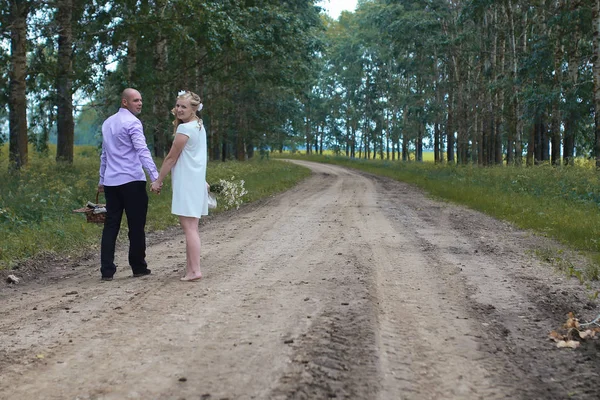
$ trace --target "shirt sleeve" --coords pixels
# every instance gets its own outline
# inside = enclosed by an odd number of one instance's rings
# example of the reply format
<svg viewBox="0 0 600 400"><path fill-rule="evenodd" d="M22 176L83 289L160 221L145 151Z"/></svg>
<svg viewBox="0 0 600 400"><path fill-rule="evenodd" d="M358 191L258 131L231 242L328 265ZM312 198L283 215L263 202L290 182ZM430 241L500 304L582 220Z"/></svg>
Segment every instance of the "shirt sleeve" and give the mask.
<svg viewBox="0 0 600 400"><path fill-rule="evenodd" d="M158 178L158 174L156 166L153 160L150 152L147 146L145 137L143 133L143 129L141 121L137 120L131 124L129 131L133 146L136 151L141 162L143 167L150 176L152 183Z"/></svg>
<svg viewBox="0 0 600 400"><path fill-rule="evenodd" d="M189 137L192 135L192 131L189 126L190 125L185 124L181 124L179 125L178 125L176 133L182 134L188 137Z"/></svg>
<svg viewBox="0 0 600 400"><path fill-rule="evenodd" d="M104 179L106 167L106 159L107 159L105 151L103 146L100 158L100 167L99 174L100 178L99 181L99 185L104 185Z"/></svg>

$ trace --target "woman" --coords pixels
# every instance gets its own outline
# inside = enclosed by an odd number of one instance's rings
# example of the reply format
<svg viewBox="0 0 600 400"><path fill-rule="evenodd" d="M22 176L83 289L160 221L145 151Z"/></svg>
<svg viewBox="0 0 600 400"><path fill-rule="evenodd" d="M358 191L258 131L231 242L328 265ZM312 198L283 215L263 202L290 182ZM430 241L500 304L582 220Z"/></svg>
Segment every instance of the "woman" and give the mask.
<svg viewBox="0 0 600 400"><path fill-rule="evenodd" d="M160 194L163 181L170 171L172 171L172 184L173 190L172 213L179 216L179 220L186 237L186 272L181 281L195 281L202 278L200 267L200 251L201 243L198 228L199 220L202 215L208 215L208 194L206 180L207 157L206 134L202 121L196 114L203 107L199 96L193 92L187 91L178 93L176 105L172 112L176 117L174 123L175 136L172 146L161 167L159 175L156 181L152 183L151 190Z"/></svg>

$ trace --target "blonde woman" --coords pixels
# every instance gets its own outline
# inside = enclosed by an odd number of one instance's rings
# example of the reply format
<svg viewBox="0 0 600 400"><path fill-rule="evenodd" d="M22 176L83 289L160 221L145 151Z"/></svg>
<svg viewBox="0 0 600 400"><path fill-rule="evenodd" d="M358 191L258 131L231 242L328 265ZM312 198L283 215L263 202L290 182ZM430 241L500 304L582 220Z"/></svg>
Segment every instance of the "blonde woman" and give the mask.
<svg viewBox="0 0 600 400"><path fill-rule="evenodd" d="M178 94L175 107L172 111L176 118L174 122L175 134L172 146L161 167L158 178L152 184L151 190L160 193L163 182L168 173L172 170L172 184L173 190L172 213L179 216L179 220L186 237L186 271L181 281L195 281L202 278L200 267L200 253L201 243L198 229L199 219L204 215L208 215L208 202L206 178L207 156L206 133L201 119L197 116L197 112L202 109L202 104L199 96L193 92L185 91Z"/></svg>

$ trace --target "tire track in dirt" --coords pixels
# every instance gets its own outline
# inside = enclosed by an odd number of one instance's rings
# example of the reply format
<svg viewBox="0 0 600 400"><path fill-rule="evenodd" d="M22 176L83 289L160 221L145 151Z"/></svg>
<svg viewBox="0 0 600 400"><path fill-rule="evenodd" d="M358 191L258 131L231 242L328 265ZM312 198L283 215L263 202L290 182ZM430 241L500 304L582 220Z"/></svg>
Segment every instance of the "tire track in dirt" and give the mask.
<svg viewBox="0 0 600 400"><path fill-rule="evenodd" d="M459 354L433 364L435 371L443 365L451 365L457 377L455 387L446 387L438 382L424 386L438 390L421 389L414 398L514 398L531 399L596 398L600 392L591 382L598 377L599 366L573 358L569 353L557 349L547 339L547 333L561 326L568 310L581 315L583 310L591 306L583 288L576 281L567 279L531 256L533 249L543 247L559 248L555 243L515 229L509 225L467 209L426 199L415 188L378 178L380 186L375 192L382 203L386 221L399 221L398 230L421 248L423 278L437 282L437 288L432 291L447 303L438 304L434 307L446 317L446 322L429 318L429 312L423 314L434 331L453 349L461 351L466 343L478 352L475 361L468 359L476 353L464 350L465 364L458 362ZM542 285L549 284L559 287L575 301L567 305L562 298L553 295L551 291L539 291L521 283L533 281ZM597 354L597 342L587 342L582 352L589 357L590 352ZM553 303L564 312L548 313L540 304L540 300L546 304ZM476 376L477 370L482 375L478 378L470 377L461 393L461 387L465 374ZM464 329L451 329L459 321L464 321ZM576 378L567 371L578 371ZM461 340L455 334L466 335Z"/></svg>
<svg viewBox="0 0 600 400"><path fill-rule="evenodd" d="M379 398L386 399L397 397L404 399L441 398L450 399L473 398L514 398L514 393L491 375L483 353L479 352L474 335L477 329L473 327L468 314L462 306L465 291L454 264L440 262L433 257L436 239L429 241L420 237L418 232L429 228L427 223L417 218L413 210L405 206L399 193L385 193L382 188L370 181L372 186L363 192L366 198L363 202L368 212L357 214L356 225L360 227L364 239L363 262L374 262L377 298L379 306L379 344L383 385ZM407 185L400 190L404 196L412 197L417 194Z"/></svg>

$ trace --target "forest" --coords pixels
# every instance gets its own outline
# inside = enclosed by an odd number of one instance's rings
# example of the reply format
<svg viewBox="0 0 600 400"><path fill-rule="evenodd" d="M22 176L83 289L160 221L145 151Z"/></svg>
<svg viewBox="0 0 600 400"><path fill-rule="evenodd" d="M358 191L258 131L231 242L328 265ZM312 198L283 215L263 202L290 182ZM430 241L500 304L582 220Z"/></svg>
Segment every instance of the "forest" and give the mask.
<svg viewBox="0 0 600 400"><path fill-rule="evenodd" d="M599 52L600 0L360 0L355 12L343 12L338 20L329 19L315 1L299 0L113 0L105 1L47 0L0 0L0 150L9 152L9 169L19 169L28 163L29 143L36 152L47 153L50 138L56 137L56 162L73 163L76 136L99 144L101 120L116 111L120 93L126 86L140 89L144 99L143 121L148 142L157 158L166 155L172 136L170 110L179 90L198 91L204 102L203 116L209 136L209 153L211 160L250 159L256 151L300 150L316 154L326 150L354 158L422 161L424 148L433 150L436 162L485 165L572 165L576 156L591 159L600 167L600 65Z"/></svg>

